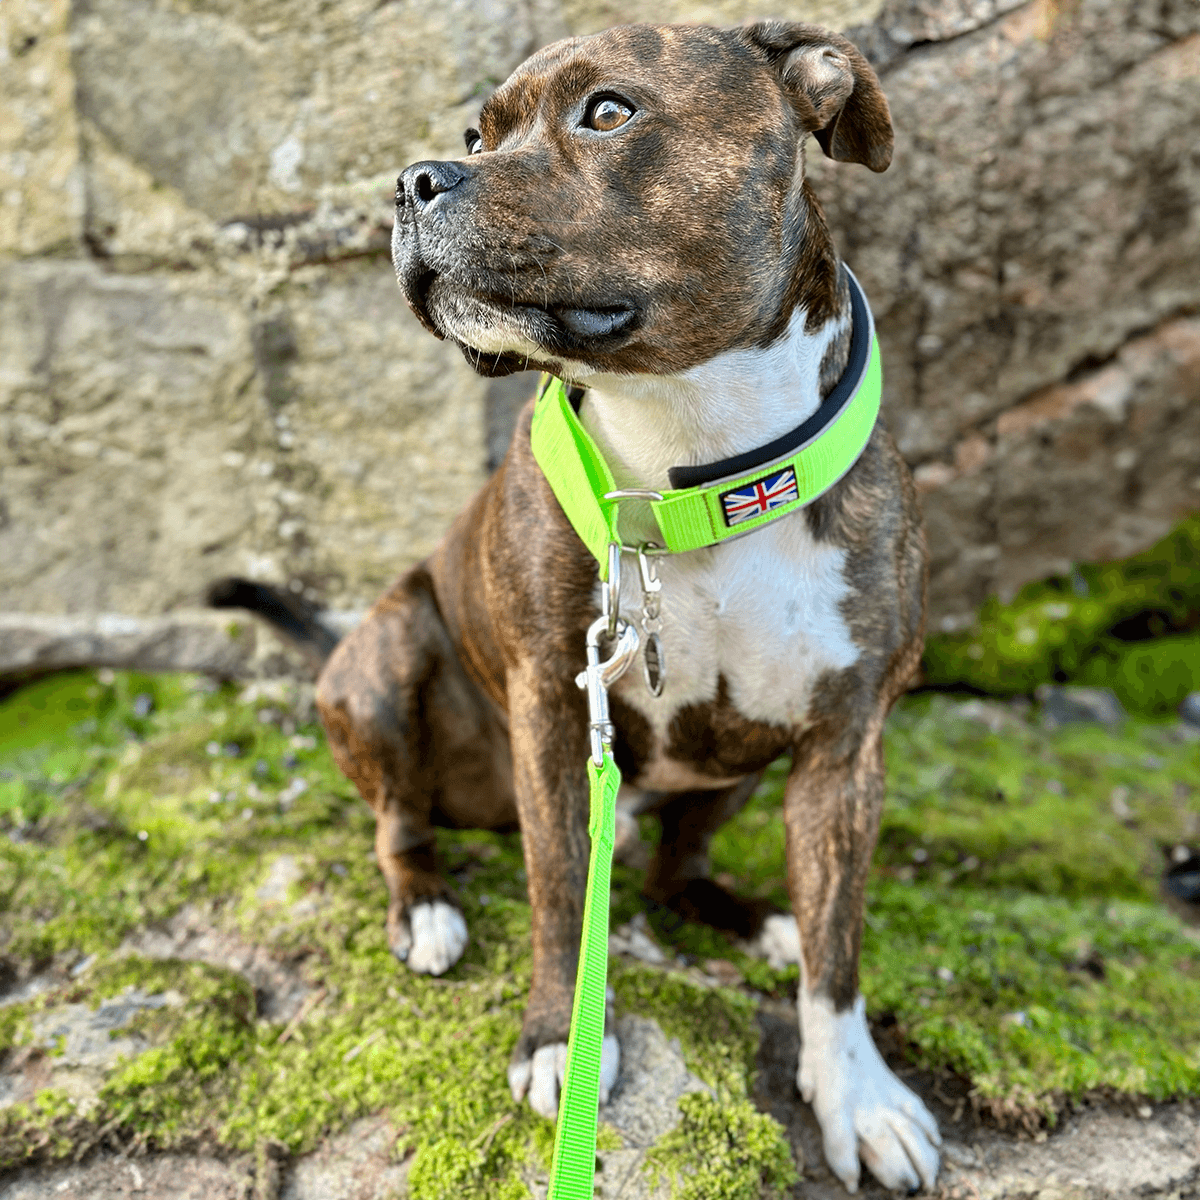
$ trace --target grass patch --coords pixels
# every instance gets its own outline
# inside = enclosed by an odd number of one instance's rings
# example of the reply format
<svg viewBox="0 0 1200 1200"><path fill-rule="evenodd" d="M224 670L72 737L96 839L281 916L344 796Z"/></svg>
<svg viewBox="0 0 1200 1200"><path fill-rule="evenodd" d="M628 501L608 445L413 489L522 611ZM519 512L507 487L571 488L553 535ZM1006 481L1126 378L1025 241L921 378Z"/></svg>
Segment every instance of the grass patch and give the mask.
<svg viewBox="0 0 1200 1200"><path fill-rule="evenodd" d="M411 1154L411 1195L515 1200L548 1165L553 1127L510 1099L504 1075L530 979L529 915L519 837L442 831L439 843L472 932L466 957L441 981L407 974L388 954L384 932L385 888L371 857L372 817L331 762L318 728L293 721L283 700L247 704L196 679L84 673L40 682L0 703L0 953L21 975L95 955L83 975L22 1003L0 1006L0 1050L28 1045L35 1014L61 1003L98 1003L131 987L181 1000L136 1019L151 1048L112 1069L86 1114L55 1089L0 1113L0 1160L10 1163L74 1154L103 1128L150 1147L207 1143L248 1153L275 1141L298 1153L360 1116L385 1110L400 1133L396 1154ZM1157 1098L1200 1092L1200 949L1154 898L1162 846L1200 835L1200 763L1195 748L1155 721L1132 720L1119 732L1072 725L1049 734L1014 713L994 731L943 697L912 697L900 705L887 730L890 796L872 883L862 982L872 1014L894 1013L920 1062L969 1074L980 1102L998 1113L1051 1114L1064 1100L1098 1088ZM656 1018L723 1102L687 1101L681 1130L661 1145L657 1163L678 1175L679 1195L739 1198L789 1186L778 1133L748 1103L756 1045L755 998L749 990L701 986L686 974L614 962L611 975L621 1008ZM244 978L220 967L117 955L124 938L188 906L299 967L315 1001L283 1041L281 1023L264 1019ZM786 771L777 764L743 814L714 839L714 870L732 875L737 891L786 901L779 801ZM774 972L708 929L670 926L651 913L662 938L684 956L733 960L753 989L786 995L796 971ZM638 872L614 870L614 922L641 910ZM292 862L289 888L259 895L284 855Z"/></svg>

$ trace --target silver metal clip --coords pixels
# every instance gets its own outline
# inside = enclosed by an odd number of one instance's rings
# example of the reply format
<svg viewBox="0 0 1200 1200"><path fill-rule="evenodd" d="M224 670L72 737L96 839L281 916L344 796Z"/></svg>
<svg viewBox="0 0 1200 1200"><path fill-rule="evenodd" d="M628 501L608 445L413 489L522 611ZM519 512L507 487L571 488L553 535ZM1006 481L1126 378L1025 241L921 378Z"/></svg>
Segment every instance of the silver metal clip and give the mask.
<svg viewBox="0 0 1200 1200"><path fill-rule="evenodd" d="M653 543L645 543L637 548L637 560L643 597L641 624L645 640L643 673L647 688L653 697L660 697L664 687L666 671L666 658L661 636L660 594L662 590L662 582L658 575L657 565L650 553L661 548Z"/></svg>
<svg viewBox="0 0 1200 1200"><path fill-rule="evenodd" d="M576 685L587 692L589 715L590 744L592 760L598 768L603 765L605 747L612 745L613 729L609 713L608 690L627 669L636 655L640 641L636 628L627 622L619 622L615 647L609 659L600 661L600 641L608 636L608 614L602 614L589 627L586 640L587 668L575 677Z"/></svg>

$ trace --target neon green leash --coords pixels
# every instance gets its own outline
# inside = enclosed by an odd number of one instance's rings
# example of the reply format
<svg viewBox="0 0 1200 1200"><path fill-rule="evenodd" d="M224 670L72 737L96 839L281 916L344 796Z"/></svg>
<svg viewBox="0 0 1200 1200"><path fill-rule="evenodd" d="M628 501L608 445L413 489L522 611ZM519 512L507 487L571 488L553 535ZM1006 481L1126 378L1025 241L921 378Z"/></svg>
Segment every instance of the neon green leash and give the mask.
<svg viewBox="0 0 1200 1200"><path fill-rule="evenodd" d="M615 805L621 777L611 753L613 730L609 716L607 691L632 662L640 641L635 627L619 619L620 548L614 544L609 548L606 580L602 585L602 612L587 632L587 667L575 679L588 695L591 751L588 763L590 852L579 962L548 1196L548 1200L589 1200L593 1193L600 1073L605 1014L611 864L615 837ZM601 639L616 640L612 655L605 662L600 659Z"/></svg>
<svg viewBox="0 0 1200 1200"><path fill-rule="evenodd" d="M598 562L603 610L587 632L587 667L575 680L588 694L591 751L588 763L590 853L579 964L547 1200L589 1200L593 1197L600 1071L605 1015L611 865L615 835L615 804L621 777L611 753L613 730L609 716L607 689L627 670L640 644L636 628L619 617L621 552L637 552L644 593L658 582L647 572L646 547L624 545L618 527L619 504L623 498L649 502L663 538L657 552L679 553L719 544L806 506L836 483L858 460L878 419L882 387L880 359L870 308L849 270L853 322L849 364L843 377L810 420L760 450L703 467L672 468L670 490L619 489L604 458L578 418L574 396L560 379L544 376L532 421L532 452L575 531ZM600 660L601 641L615 645L610 658Z"/></svg>
<svg viewBox="0 0 1200 1200"><path fill-rule="evenodd" d="M593 1194L601 1054L604 1031L608 947L610 875L615 833L615 801L620 782L620 773L606 748L600 768L589 758L590 809L589 832L592 839L579 963L573 1007L566 1068L561 1099L547 1200L590 1200Z"/></svg>

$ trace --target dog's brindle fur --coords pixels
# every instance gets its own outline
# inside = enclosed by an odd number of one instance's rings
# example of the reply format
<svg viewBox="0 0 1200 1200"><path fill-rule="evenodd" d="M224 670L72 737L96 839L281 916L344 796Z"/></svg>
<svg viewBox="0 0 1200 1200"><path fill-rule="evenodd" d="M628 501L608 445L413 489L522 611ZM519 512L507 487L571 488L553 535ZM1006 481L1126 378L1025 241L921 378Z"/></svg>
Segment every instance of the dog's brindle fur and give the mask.
<svg viewBox="0 0 1200 1200"><path fill-rule="evenodd" d="M477 152L455 162L415 164L399 179L394 254L398 278L415 313L434 334L455 339L478 370L495 375L533 364L601 391L617 377L638 377L652 408L657 378L677 380L733 351L761 356L791 337L827 336L817 381L824 396L848 360L848 291L820 209L803 173L802 140L812 132L828 156L885 170L893 147L888 109L871 68L848 41L808 25L766 23L735 30L634 26L552 45L524 63L482 108ZM412 913L454 903L435 859L434 826L521 828L532 913L533 983L513 1064L519 1092L535 1050L567 1041L588 859L587 709L574 678L584 661L584 633L596 614L596 564L568 523L530 451L531 407L525 408L507 458L426 562L407 572L335 652L319 680L318 701L336 760L377 814L377 857L389 888L388 937L401 957L414 945ZM931 1183L938 1161L930 1145L911 1149L912 1130L871 1132L919 1103L865 1050L857 977L865 883L883 801L882 721L916 669L923 636L925 547L911 478L881 420L860 460L837 485L789 521L812 553L841 566L837 613L855 648L852 664L797 683L805 710L787 721L745 715L724 673L707 696L682 703L655 725L632 672L612 694L616 761L663 821L663 839L647 874L646 895L686 915L750 936L763 924L763 908L737 900L705 877L711 834L743 805L764 767L785 751L794 759L784 802L789 890L802 948L801 1014L811 1055L799 1081L821 1116L830 1163L851 1189L858 1184L858 1152L888 1185ZM690 463L709 461L768 441L782 431L742 422L697 443ZM881 1097L865 1118L825 1075L859 1070ZM614 131L591 127L597 97L613 97L632 114ZM466 935L439 951L421 969L443 971L460 953ZM618 483L664 487L618 460ZM603 408L583 411L599 437Z"/></svg>

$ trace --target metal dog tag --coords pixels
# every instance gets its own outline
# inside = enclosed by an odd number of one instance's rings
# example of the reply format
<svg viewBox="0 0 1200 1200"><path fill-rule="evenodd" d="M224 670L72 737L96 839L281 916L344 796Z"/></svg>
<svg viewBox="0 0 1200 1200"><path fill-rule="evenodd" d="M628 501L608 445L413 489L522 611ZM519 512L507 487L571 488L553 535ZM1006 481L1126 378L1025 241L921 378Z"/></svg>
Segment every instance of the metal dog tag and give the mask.
<svg viewBox="0 0 1200 1200"><path fill-rule="evenodd" d="M638 548L637 555L643 602L641 621L644 645L643 656L643 674L647 688L654 698L662 695L665 680L666 668L664 649L659 633L662 627L660 608L661 581L658 577L656 565L647 551L656 547L647 542Z"/></svg>
<svg viewBox="0 0 1200 1200"><path fill-rule="evenodd" d="M646 685L652 696L657 697L662 694L665 677L665 659L661 639L657 631L646 634L643 659L643 672Z"/></svg>

